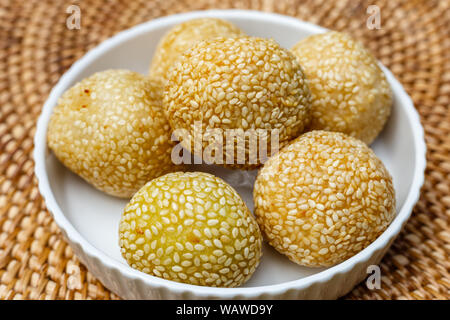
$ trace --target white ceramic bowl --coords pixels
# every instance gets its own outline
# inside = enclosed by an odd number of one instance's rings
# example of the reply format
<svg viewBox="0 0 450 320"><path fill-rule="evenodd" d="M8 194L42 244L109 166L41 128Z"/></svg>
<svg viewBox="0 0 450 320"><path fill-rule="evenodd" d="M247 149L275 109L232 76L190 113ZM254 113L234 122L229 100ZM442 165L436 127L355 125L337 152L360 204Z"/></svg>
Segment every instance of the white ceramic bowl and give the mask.
<svg viewBox="0 0 450 320"><path fill-rule="evenodd" d="M36 176L39 182L39 188L54 218L76 254L92 273L108 288L123 298L142 299L155 299L242 298L329 299L336 298L348 292L366 276L367 266L378 263L407 220L418 197L424 179L425 157L425 146L423 132L418 116L410 99L400 84L387 69L383 68L394 93L394 105L392 114L384 130L372 146L376 153L383 161L393 176L397 197L397 216L385 232L367 248L341 264L329 268L313 269L298 266L266 245L261 264L250 281L240 288L213 288L182 284L147 275L129 267L121 257L118 245L118 222L126 201L108 196L96 190L60 164L47 149L46 142L47 125L53 109L62 93L76 82L96 72L110 68L125 68L143 73L147 72L150 59L160 38L170 27L183 21L205 16L223 18L234 23L250 35L273 38L287 48L308 35L324 32L324 28L284 16L251 11L228 10L196 12L171 16L150 21L118 34L98 46L73 65L54 88L44 106L37 128L34 151ZM223 177L234 185L252 210L253 206L251 195L255 172L248 173L209 167L205 169Z"/></svg>

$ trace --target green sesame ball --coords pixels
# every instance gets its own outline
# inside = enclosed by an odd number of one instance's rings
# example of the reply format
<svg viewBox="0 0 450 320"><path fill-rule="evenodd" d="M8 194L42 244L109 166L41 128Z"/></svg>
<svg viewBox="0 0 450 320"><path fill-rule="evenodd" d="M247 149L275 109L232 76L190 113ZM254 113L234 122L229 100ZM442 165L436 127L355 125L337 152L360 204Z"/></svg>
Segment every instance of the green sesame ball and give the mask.
<svg viewBox="0 0 450 320"><path fill-rule="evenodd" d="M325 130L342 132L357 138L369 144L378 136L390 115L392 103L392 92L386 77L373 56L361 43L354 40L348 35L337 32L328 32L323 34L314 35L300 41L291 50L297 57L309 81L312 97L312 104L311 121L309 129L314 130Z"/></svg>
<svg viewBox="0 0 450 320"><path fill-rule="evenodd" d="M252 275L259 263L261 254L262 237L256 222L243 201L233 188L221 179L210 174L198 172L185 173L174 172L152 180L136 193L124 210L119 227L119 243L122 255L131 267L146 273L174 281L197 285L220 287L236 287L246 282Z"/></svg>
<svg viewBox="0 0 450 320"><path fill-rule="evenodd" d="M96 73L74 85L62 95L50 119L47 136L48 145L58 159L67 167L98 189L117 197L129 197L151 179L178 169L171 161L171 151L174 144L170 138L170 129L162 109L162 89L160 85L137 73L124 70L109 70Z"/></svg>
<svg viewBox="0 0 450 320"><path fill-rule="evenodd" d="M324 131L312 131L299 137L266 162L257 177L254 190L255 216L270 245L296 263L309 267L332 266L352 257L370 244L388 227L395 215L395 194L391 176L381 161L366 144L359 140L341 133Z"/></svg>
<svg viewBox="0 0 450 320"><path fill-rule="evenodd" d="M310 96L308 85L301 68L293 55L287 50L282 48L273 40L251 37L238 37L234 38L219 38L199 42L184 53L171 70L168 82L165 88L164 103L170 125L185 148L200 156L194 146L198 141L195 132L197 123L204 136L201 142L203 152L212 142L220 144L224 159L213 163L231 167L249 169L259 166L265 159L260 156L261 146L271 150L273 133L277 130L277 139L281 146L300 134L309 120ZM227 135L230 129L239 130L245 134L249 133L242 152L246 155L239 164L239 146L228 144ZM248 145L249 137L255 137L262 142L254 152ZM207 132L217 131L216 138L209 140L205 137ZM235 160L232 164L227 161L228 155L233 155Z"/></svg>
<svg viewBox="0 0 450 320"><path fill-rule="evenodd" d="M168 31L160 41L151 62L149 73L151 77L159 80L165 82L169 70L180 55L198 41L210 39L217 37L235 37L245 35L242 31L230 22L221 19L213 18L200 18L184 22L175 26Z"/></svg>

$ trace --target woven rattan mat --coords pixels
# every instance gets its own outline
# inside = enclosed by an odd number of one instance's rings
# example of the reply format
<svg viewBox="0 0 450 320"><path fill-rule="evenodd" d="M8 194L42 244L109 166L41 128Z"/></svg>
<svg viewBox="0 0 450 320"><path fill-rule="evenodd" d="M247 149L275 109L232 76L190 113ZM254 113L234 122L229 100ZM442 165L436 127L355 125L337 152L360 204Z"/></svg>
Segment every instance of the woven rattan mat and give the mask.
<svg viewBox="0 0 450 320"><path fill-rule="evenodd" d="M251 9L281 13L337 30L345 30L364 42L386 66L390 68L412 97L425 129L428 149L428 161L425 184L419 201L409 222L381 263L382 285L381 290L368 290L364 284L357 286L346 298L355 299L450 299L449 253L450 241L450 0L360 1L338 1L252 0L230 1L226 0L142 1L50 1L38 0L18 1L0 0L0 299L103 299L118 298L89 273L73 254L47 210L38 190L33 171L32 149L36 120L51 89L66 70L87 51L119 31L156 17L187 11L216 8L234 8ZM67 7L74 4L81 8L81 29L70 30L66 27ZM367 6L377 4L381 14L381 29L367 28Z"/></svg>

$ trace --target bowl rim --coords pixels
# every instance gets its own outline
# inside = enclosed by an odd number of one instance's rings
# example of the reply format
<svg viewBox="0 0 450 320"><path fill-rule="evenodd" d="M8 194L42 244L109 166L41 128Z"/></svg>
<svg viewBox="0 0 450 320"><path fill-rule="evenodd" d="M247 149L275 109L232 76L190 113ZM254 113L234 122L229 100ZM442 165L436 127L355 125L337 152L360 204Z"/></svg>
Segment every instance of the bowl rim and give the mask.
<svg viewBox="0 0 450 320"><path fill-rule="evenodd" d="M121 44L128 39L180 22L201 17L238 18L262 21L269 21L280 24L286 24L315 33L322 33L328 29L284 15L250 10L230 9L232 10L216 10L196 11L163 17L151 20L120 32L93 48L71 66L60 79L51 92L44 105L38 120L34 141L35 174L37 178L39 190L45 201L47 208L51 212L56 223L62 229L71 245L81 248L88 257L123 276L143 283L154 288L165 288L180 295L191 293L199 297L217 296L223 298L230 298L241 296L248 298L255 298L264 294L281 295L291 290L300 290L317 283L324 283L339 274L343 274L351 270L358 264L366 262L376 252L390 245L391 241L397 236L410 216L414 205L419 200L420 190L424 182L424 172L426 164L426 147L424 139L424 131L421 125L419 115L413 105L412 101L399 82L387 68L381 66L393 91L398 97L399 104L405 109L408 120L412 128L415 153L414 176L405 201L394 219L389 226L374 242L357 254L343 262L318 273L306 277L277 284L251 287L225 288L209 287L180 283L145 274L119 262L91 244L80 234L66 217L57 202L50 186L46 168L47 145L46 140L48 122L53 109L62 93L70 86L73 79L101 54Z"/></svg>

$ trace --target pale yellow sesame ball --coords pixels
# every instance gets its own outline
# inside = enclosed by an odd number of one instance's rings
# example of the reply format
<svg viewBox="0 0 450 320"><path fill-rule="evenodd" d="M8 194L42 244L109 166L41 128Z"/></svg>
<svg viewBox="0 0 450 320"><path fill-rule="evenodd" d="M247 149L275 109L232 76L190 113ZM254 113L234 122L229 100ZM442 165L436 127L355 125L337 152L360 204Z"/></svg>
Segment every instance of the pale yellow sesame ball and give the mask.
<svg viewBox="0 0 450 320"><path fill-rule="evenodd" d="M124 210L120 223L119 234L119 242L122 255L131 267L146 273L174 281L197 285L220 287L236 287L246 282L252 275L259 263L261 255L262 237L256 221L241 198L231 186L221 179L207 173L195 172L186 173L178 172L165 175L151 181L136 193Z"/></svg>
<svg viewBox="0 0 450 320"><path fill-rule="evenodd" d="M272 137L276 137L281 146L301 134L309 119L310 99L309 89L300 65L289 51L280 47L275 41L261 38L248 37L220 38L200 42L184 52L171 71L168 82L165 88L164 103L170 124L176 136L180 139L184 147L199 155L193 144L194 139L197 143L199 135L194 134L196 129L204 135L201 141L203 151L215 141L223 152L222 163L216 163L246 169L258 166L265 160L260 151L260 145L270 151L272 144ZM249 142L251 136L262 142L256 150L250 148L248 142L244 146L228 144L231 140L226 138L233 135L230 128L248 135L244 138ZM215 137L209 140L205 137L215 129L218 129ZM231 164L227 156L233 154L235 161ZM246 155L242 160L239 155L241 151Z"/></svg>
<svg viewBox="0 0 450 320"><path fill-rule="evenodd" d="M299 137L269 160L260 171L257 177L254 190L255 214L260 227L271 245L278 251L297 263L308 267L331 266L339 263L355 255L374 241L388 226L395 216L395 194L391 176L379 158L361 141L341 133L322 131L312 131Z"/></svg>
<svg viewBox="0 0 450 320"><path fill-rule="evenodd" d="M216 18L199 18L184 22L175 26L168 31L160 41L151 62L149 74L153 78L165 81L169 70L180 55L198 41L205 40L217 37L235 37L245 35L240 29L228 21Z"/></svg>
<svg viewBox="0 0 450 320"><path fill-rule="evenodd" d="M170 139L170 128L162 109L162 88L156 83L137 73L124 70L110 70L96 73L76 84L65 92L54 109L48 126L48 146L63 164L98 189L117 197L129 197L151 179L178 169L171 161L171 151L174 144Z"/></svg>
<svg viewBox="0 0 450 320"><path fill-rule="evenodd" d="M316 129L342 132L357 138L369 144L378 136L390 115L392 103L392 91L383 72L372 55L361 43L354 40L348 35L337 32L328 32L323 34L313 35L297 43L291 50L297 57L309 81L312 97L312 119L309 129Z"/></svg>

